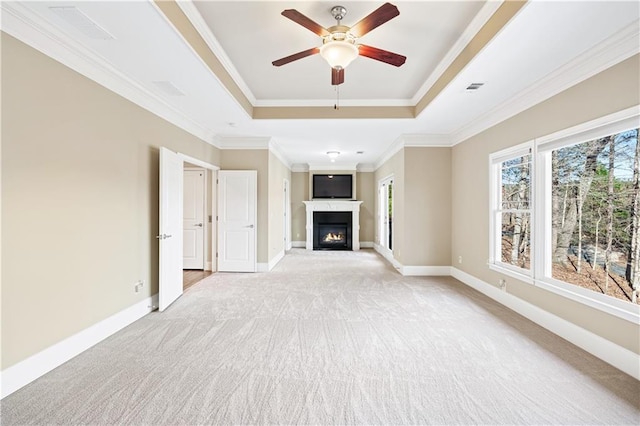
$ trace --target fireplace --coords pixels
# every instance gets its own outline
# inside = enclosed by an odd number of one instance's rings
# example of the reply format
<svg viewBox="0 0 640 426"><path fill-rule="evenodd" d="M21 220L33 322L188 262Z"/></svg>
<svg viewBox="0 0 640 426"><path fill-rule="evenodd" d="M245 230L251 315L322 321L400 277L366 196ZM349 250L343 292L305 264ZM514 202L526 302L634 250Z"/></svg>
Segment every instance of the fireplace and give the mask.
<svg viewBox="0 0 640 426"><path fill-rule="evenodd" d="M328 245L333 241L324 242L325 247L319 247L318 239L319 230L317 226L318 222L315 213L322 213L318 217L324 225L335 225L342 224L348 228L346 232L347 244L347 248L338 248L342 250L351 250L356 251L360 250L359 228L359 212L362 201L348 200L313 200L309 201L303 201L306 207L306 226L305 247L307 250L330 249L334 249L337 244ZM336 213L342 213L341 218L337 222L332 219L326 219L325 214L334 214ZM334 234L340 235L340 230L334 230ZM334 240L336 236L328 238Z"/></svg>
<svg viewBox="0 0 640 426"><path fill-rule="evenodd" d="M317 211L313 213L313 250L352 250L352 212L335 212Z"/></svg>

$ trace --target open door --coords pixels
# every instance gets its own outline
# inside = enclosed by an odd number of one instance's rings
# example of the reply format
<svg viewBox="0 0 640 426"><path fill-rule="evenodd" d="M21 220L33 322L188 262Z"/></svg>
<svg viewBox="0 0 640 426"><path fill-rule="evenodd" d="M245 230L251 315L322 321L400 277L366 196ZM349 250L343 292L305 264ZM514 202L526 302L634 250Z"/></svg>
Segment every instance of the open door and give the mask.
<svg viewBox="0 0 640 426"><path fill-rule="evenodd" d="M257 171L222 171L218 171L218 270L230 272L256 272L256 246L257 192Z"/></svg>
<svg viewBox="0 0 640 426"><path fill-rule="evenodd" d="M159 310L163 311L183 293L182 270L183 246L182 242L183 230L182 208L183 204L183 161L180 155L161 146L160 154L159 234L157 237L159 241Z"/></svg>

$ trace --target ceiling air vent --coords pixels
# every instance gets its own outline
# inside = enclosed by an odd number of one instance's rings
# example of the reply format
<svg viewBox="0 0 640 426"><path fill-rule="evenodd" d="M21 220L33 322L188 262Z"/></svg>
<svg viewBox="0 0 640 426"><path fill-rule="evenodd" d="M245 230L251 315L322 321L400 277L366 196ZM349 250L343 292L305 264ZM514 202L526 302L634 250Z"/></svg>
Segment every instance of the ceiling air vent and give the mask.
<svg viewBox="0 0 640 426"><path fill-rule="evenodd" d="M484 85L484 83L471 83L465 90L469 92L477 91L478 89Z"/></svg>
<svg viewBox="0 0 640 426"><path fill-rule="evenodd" d="M185 96L185 93L178 89L174 84L169 81L153 81L154 84L166 94L170 96Z"/></svg>
<svg viewBox="0 0 640 426"><path fill-rule="evenodd" d="M90 18L77 8L72 6L54 6L48 8L86 36L92 39L109 40L114 38L114 37L92 20Z"/></svg>

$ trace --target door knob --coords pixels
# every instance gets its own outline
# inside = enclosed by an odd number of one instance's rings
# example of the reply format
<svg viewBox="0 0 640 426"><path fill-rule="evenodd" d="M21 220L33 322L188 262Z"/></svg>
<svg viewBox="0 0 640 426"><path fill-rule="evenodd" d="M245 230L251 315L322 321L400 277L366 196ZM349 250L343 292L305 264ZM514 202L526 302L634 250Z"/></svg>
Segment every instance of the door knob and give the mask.
<svg viewBox="0 0 640 426"><path fill-rule="evenodd" d="M245 226L245 228L254 228L254 225L252 224L250 225Z"/></svg>
<svg viewBox="0 0 640 426"><path fill-rule="evenodd" d="M156 238L162 240L172 237L172 235L170 234L164 234L156 236Z"/></svg>
<svg viewBox="0 0 640 426"><path fill-rule="evenodd" d="M203 227L203 223L197 223L199 224L195 224L194 226L199 227Z"/></svg>

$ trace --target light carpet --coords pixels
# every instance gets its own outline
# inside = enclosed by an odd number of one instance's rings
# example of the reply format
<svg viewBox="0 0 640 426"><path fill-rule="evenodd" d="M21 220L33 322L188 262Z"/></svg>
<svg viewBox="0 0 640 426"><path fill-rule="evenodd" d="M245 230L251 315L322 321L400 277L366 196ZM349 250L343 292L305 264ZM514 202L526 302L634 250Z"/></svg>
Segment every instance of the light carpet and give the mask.
<svg viewBox="0 0 640 426"><path fill-rule="evenodd" d="M374 252L311 252L293 249L272 272L251 274L216 273L191 288L164 313L153 312L2 401L2 425L29 424L208 424L442 424L640 424L640 382L449 277L402 277Z"/></svg>

